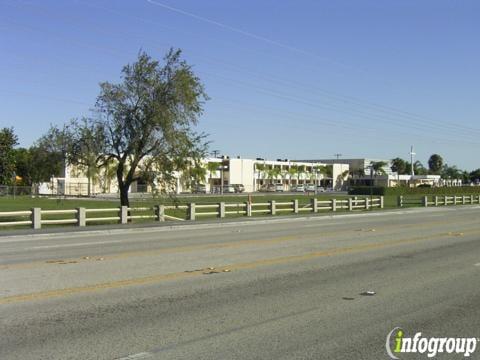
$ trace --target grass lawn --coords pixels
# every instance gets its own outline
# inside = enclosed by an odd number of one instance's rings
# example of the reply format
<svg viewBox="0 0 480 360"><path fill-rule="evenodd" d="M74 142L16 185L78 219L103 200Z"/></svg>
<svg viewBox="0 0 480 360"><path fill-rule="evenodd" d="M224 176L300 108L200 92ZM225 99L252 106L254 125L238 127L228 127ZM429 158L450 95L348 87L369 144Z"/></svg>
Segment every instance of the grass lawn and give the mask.
<svg viewBox="0 0 480 360"><path fill-rule="evenodd" d="M14 199L10 197L0 197L0 212L13 211L24 211L36 207L45 210L56 210L73 209L80 207L91 209L104 209L108 208L117 209L120 204L119 199L114 199L60 198L32 198L28 196L19 196ZM223 201L228 204L239 204L226 208L230 213L226 217L240 217L244 216L242 205L248 200L248 195L207 195L205 196L182 196L176 197L166 196L155 198L134 198L130 200L130 207L151 207L161 204L168 206L172 205L181 206L192 202L199 205L216 204ZM274 194L264 193L251 195L253 203L265 203L273 199L278 203L290 202L297 198L300 208L308 206L314 196L320 201L335 199L347 199L353 197L345 194L325 193L315 195L295 194ZM69 219L74 219L76 214L42 214L42 220ZM166 215L187 219L187 209L167 209ZM406 197L405 207L414 206L420 206L422 195L415 195ZM397 208L397 196L384 196L384 208ZM111 212L95 213L88 213L87 218L118 216L118 209ZM278 214L286 215L292 213L281 209L291 208L291 205L277 205ZM10 221L27 220L27 217L9 217L1 217L2 222ZM134 211L131 215L153 215L153 210L140 212ZM203 212L213 212L217 209L196 208L197 215ZM201 215L196 217L203 220L216 218L215 215ZM268 205L254 206L254 210L268 210ZM151 222L153 219L134 219L133 222ZM252 216L271 216L267 213L256 212ZM0 229L17 229L22 227L2 226ZM104 221L100 224L116 223L116 221ZM357 196L358 200L370 196ZM301 214L309 214L309 211L300 211ZM348 210L338 208L337 211L344 212ZM320 210L321 213L328 213L324 210ZM89 222L90 226L96 223Z"/></svg>
<svg viewBox="0 0 480 360"><path fill-rule="evenodd" d="M28 210L34 207L38 207L51 210L58 209L73 209L78 207L93 208L111 208L120 206L119 199L113 200L77 198L70 198L66 199L60 198L33 198L26 196L21 196L14 199L11 197L0 197L0 212L5 211L17 211ZM214 196L206 195L208 196L180 197L171 197L167 196L163 197L143 199L130 199L130 207L147 207L160 204L167 205L185 205L193 202L197 204L216 204L222 201L228 203L243 203L248 201L248 195L238 195ZM292 195L272 195L266 194L264 195L252 195L252 202L257 203L266 202L270 200L275 200L278 202L286 202L298 199L300 204L307 204L314 195L308 195L298 194ZM314 197L320 200L326 200L334 198L348 198L348 195L330 194L321 194Z"/></svg>

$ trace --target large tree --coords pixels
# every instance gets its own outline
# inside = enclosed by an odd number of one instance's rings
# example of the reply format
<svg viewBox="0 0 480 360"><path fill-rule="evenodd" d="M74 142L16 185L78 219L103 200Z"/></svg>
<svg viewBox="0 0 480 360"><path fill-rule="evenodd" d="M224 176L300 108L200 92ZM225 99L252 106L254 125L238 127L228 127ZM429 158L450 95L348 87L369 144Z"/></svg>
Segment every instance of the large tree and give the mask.
<svg viewBox="0 0 480 360"><path fill-rule="evenodd" d="M39 181L47 181L51 176L60 177L66 176L65 170L72 145L74 143L72 127L72 122L70 122L61 126L51 125L48 131L38 139L30 149L35 160L33 161L43 160L49 165L45 164L45 169L39 169Z"/></svg>
<svg viewBox="0 0 480 360"><path fill-rule="evenodd" d="M443 159L440 155L436 154L432 154L429 159L428 161L428 165L429 169L432 174L438 174L442 170L443 164Z"/></svg>
<svg viewBox="0 0 480 360"><path fill-rule="evenodd" d="M136 62L125 66L122 71L122 82L117 84L106 82L100 84L101 90L95 106L98 117L94 121L97 129L102 129L103 145L100 153L102 160L116 159L116 172L122 205L129 205L128 192L131 184L139 178L139 167L144 171L154 170L157 180L171 182L175 172L184 170L187 166L200 166L200 157L204 156L206 151L205 136L194 131L194 127L203 111L203 105L207 97L202 83L192 70L191 66L181 59L181 51L172 49L166 54L163 65L145 53L140 53Z"/></svg>
<svg viewBox="0 0 480 360"><path fill-rule="evenodd" d="M12 184L14 180L15 168L15 153L14 148L18 143L18 138L15 134L13 128L4 128L0 130L0 185L8 185Z"/></svg>

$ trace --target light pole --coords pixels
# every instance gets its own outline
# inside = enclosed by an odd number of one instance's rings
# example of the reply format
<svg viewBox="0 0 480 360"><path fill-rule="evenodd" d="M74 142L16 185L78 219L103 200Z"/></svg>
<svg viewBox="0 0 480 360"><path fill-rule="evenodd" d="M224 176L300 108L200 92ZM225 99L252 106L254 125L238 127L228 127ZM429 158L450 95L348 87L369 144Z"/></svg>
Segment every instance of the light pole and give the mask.
<svg viewBox="0 0 480 360"><path fill-rule="evenodd" d="M417 154L414 152L414 148L412 144L410 153L411 161L411 175L413 178L414 174L414 162L413 164L414 156Z"/></svg>

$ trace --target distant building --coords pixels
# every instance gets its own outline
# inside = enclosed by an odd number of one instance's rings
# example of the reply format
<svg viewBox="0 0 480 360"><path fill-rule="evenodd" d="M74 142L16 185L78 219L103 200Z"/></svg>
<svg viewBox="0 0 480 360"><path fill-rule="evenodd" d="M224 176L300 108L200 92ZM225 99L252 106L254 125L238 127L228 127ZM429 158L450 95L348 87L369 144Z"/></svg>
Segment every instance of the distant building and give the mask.
<svg viewBox="0 0 480 360"><path fill-rule="evenodd" d="M382 168L384 173L388 175L392 175L393 173L391 169L391 161L384 159L358 158L353 159L327 159L305 160L300 161L316 162L326 164L345 164L349 166L349 170L351 175L359 175L363 174L366 175L370 175L371 168L371 164L375 162L385 162L385 164Z"/></svg>
<svg viewBox="0 0 480 360"><path fill-rule="evenodd" d="M276 185L276 189L282 189L288 191L299 185L311 184L337 190L344 189L347 183L349 168L348 164L329 164L317 162L303 162L278 159L276 160L232 158L225 156L218 158L206 158L201 161L206 171L205 179L201 182L207 193L221 192L222 186L243 184L246 193L265 190L269 184ZM49 183L45 183L43 188L47 194L56 195L67 195L76 196L88 194L90 189L90 194L111 193L118 193L118 188L115 173L104 169L98 172L95 178L89 182L85 174L85 169L70 165L65 167L62 177L52 178ZM175 184L163 190L174 193L187 193L193 190L183 179L182 173L175 173ZM132 182L130 192L151 192L161 189L159 185L153 185L142 181ZM207 170L212 163L218 164L215 170Z"/></svg>
<svg viewBox="0 0 480 360"><path fill-rule="evenodd" d="M455 181L447 185L441 178L440 175L399 175L395 173L388 175L385 174L381 175L375 175L371 176L369 175L363 176L353 175L350 180L350 186L370 186L393 187L399 186L416 187L422 185L426 185L434 187L443 186L461 186L461 182Z"/></svg>
<svg viewBox="0 0 480 360"><path fill-rule="evenodd" d="M442 179L440 175L416 175L412 176L408 174L404 175L400 175L390 169L392 165L390 160L382 159L358 158L356 159L329 159L307 160L301 160L303 161L316 162L324 164L345 164L349 166L349 179L348 184L351 186L381 186L388 187L403 186L416 187L422 185L428 185L433 187L446 186L462 186L462 179ZM372 172L371 164L376 162L383 162L386 164L382 167L382 171L376 174Z"/></svg>

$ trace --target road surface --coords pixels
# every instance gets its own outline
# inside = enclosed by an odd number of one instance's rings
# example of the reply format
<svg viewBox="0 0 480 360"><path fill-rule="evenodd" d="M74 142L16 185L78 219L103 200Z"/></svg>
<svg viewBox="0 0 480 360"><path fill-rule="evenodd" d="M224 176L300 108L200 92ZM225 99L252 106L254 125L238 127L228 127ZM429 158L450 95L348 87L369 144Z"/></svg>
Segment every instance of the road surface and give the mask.
<svg viewBox="0 0 480 360"><path fill-rule="evenodd" d="M363 359L388 359L385 344L387 334L397 326L412 334L419 331L426 336L451 337L480 337L480 206L470 206L383 212L256 222L247 224L204 225L172 230L167 228L8 237L0 237L0 359ZM480 358L479 348L471 358ZM368 291L375 292L372 296L361 295Z"/></svg>

